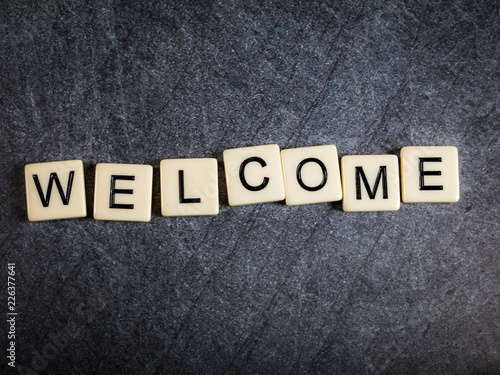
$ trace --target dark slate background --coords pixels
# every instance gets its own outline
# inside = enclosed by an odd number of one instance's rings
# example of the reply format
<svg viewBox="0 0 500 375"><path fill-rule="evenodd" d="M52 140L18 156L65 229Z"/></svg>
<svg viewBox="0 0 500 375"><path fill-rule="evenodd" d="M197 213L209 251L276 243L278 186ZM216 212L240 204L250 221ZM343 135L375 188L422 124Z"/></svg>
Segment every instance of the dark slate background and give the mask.
<svg viewBox="0 0 500 375"><path fill-rule="evenodd" d="M399 374L500 374L500 142L500 10L498 1L381 2L196 2L40 1L7 0L1 3L0 73L1 279L7 279L6 262L16 262L18 316L16 345L18 373L71 374L272 373ZM460 151L461 199L457 204L403 204L399 212L344 213L340 203L288 207L282 203L228 207L221 154L227 148L271 143L285 148L336 143L341 156L351 154L397 154L406 145L456 145ZM78 159L85 163L89 218L33 223L27 221L23 169L26 163ZM221 209L219 216L166 218L160 216L158 167L162 158L215 157L220 161ZM104 222L91 219L95 164L100 162L143 163L155 166L153 218L150 223ZM2 349L1 373L17 373L6 366L6 319L4 314L0 344ZM0 310L6 312L6 288L4 284Z"/></svg>

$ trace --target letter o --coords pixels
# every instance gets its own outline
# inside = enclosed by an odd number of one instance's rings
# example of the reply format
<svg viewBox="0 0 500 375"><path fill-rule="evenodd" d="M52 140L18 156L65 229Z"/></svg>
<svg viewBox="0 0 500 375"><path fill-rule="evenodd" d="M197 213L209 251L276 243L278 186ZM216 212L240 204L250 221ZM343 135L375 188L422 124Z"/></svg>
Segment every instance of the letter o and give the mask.
<svg viewBox="0 0 500 375"><path fill-rule="evenodd" d="M316 158L306 158L299 163L297 167L296 174L297 180L300 186L304 189L308 191L318 191L326 185L327 179L327 170L323 162ZM322 170L323 175L322 180L319 185L312 187L306 185L302 180L301 171L303 166L309 162L313 162L318 164Z"/></svg>

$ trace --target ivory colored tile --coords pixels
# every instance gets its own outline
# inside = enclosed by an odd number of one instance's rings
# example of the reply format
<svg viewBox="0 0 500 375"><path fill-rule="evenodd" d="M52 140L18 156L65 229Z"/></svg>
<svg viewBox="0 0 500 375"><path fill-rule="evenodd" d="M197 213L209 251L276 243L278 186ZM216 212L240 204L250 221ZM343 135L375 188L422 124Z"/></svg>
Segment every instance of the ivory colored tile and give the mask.
<svg viewBox="0 0 500 375"><path fill-rule="evenodd" d="M186 216L209 215L217 215L219 211L218 186L218 179L217 160L212 158L201 158L199 159L170 159L162 160L160 164L161 194L161 207L163 216Z"/></svg>
<svg viewBox="0 0 500 375"><path fill-rule="evenodd" d="M147 222L151 220L152 190L152 184L153 168L148 165L124 164L101 163L96 165L95 189L94 204L94 218L98 220L129 221Z"/></svg>
<svg viewBox="0 0 500 375"><path fill-rule="evenodd" d="M337 201L342 200L342 191L338 157L336 145L324 145L318 146L281 150L281 155L285 186L286 205L295 205Z"/></svg>
<svg viewBox="0 0 500 375"><path fill-rule="evenodd" d="M31 164L25 165L25 177L27 204L28 219L31 221L38 221L60 219L86 217L86 205L83 164L81 160L71 160L69 161L46 162L42 163Z"/></svg>
<svg viewBox="0 0 500 375"><path fill-rule="evenodd" d="M279 201L285 198L284 184L281 163L280 150L278 145L264 145L259 146L231 149L225 150L223 153L224 164L228 194L229 205L234 206Z"/></svg>
<svg viewBox="0 0 500 375"><path fill-rule="evenodd" d="M343 210L347 212L368 211L394 211L399 210L400 206L399 174L398 157L394 155L352 155L350 156L344 156L341 161L343 192Z"/></svg>
<svg viewBox="0 0 500 375"><path fill-rule="evenodd" d="M459 199L459 176L458 155L457 148L453 146L408 146L401 149L402 200L406 203L440 202L444 203L457 202Z"/></svg>

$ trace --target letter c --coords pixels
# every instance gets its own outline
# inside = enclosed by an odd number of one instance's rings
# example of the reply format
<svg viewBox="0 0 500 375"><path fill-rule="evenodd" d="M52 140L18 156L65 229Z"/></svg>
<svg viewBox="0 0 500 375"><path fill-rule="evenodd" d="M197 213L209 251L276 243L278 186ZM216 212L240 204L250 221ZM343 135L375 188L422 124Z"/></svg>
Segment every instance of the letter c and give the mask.
<svg viewBox="0 0 500 375"><path fill-rule="evenodd" d="M263 168L267 165L265 161L261 158L259 157L251 157L246 159L245 159L240 166L239 173L240 180L242 184L247 190L254 191L258 191L262 190L267 186L269 182L269 178L268 177L264 177L263 181L260 185L254 186L247 183L245 176L245 168L249 163L254 162L258 162Z"/></svg>

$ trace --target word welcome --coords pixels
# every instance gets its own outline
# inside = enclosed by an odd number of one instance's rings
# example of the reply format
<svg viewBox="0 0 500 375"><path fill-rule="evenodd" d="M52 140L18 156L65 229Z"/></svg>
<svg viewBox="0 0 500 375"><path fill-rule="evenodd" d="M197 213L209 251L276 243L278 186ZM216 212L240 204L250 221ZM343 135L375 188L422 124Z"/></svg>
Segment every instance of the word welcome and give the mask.
<svg viewBox="0 0 500 375"><path fill-rule="evenodd" d="M342 200L343 210L348 212L371 211L399 211L401 199L406 203L439 202L443 203L456 202L459 198L459 173L457 148L452 146L410 146L401 148L400 159L395 155L349 155L341 158L340 165L336 145L326 145L280 150L279 145L263 145L251 147L228 149L223 152L224 168L229 205L235 206L284 200L287 205L296 205L338 201ZM34 221L86 217L86 208L83 163L81 159L31 164L25 165L25 176L28 219ZM217 160L212 158L195 158L191 159L164 159L160 164L161 210L163 216L217 215L219 211L219 193ZM94 218L100 220L112 220L148 222L151 218L153 167L148 165L100 163L95 166Z"/></svg>

